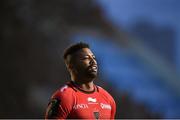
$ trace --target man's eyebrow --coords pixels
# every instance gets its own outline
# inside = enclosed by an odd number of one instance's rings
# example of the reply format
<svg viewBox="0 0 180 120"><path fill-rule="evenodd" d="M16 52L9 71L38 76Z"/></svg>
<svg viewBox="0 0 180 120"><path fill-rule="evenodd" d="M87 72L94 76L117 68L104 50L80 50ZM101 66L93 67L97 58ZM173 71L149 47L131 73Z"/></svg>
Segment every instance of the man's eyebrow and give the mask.
<svg viewBox="0 0 180 120"><path fill-rule="evenodd" d="M89 55L83 54L82 54L78 57L85 57Z"/></svg>
<svg viewBox="0 0 180 120"><path fill-rule="evenodd" d="M96 56L92 54L90 55L86 54L83 54L79 56L82 57L89 57L90 56L94 57Z"/></svg>

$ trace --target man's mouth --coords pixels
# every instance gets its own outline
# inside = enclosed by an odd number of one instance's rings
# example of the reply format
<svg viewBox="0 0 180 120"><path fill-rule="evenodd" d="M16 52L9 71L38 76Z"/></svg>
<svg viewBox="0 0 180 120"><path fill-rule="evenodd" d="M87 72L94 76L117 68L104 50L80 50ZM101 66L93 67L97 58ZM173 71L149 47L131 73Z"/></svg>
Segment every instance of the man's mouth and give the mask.
<svg viewBox="0 0 180 120"><path fill-rule="evenodd" d="M91 65L93 66L89 66L89 70L93 72L97 72L97 65Z"/></svg>

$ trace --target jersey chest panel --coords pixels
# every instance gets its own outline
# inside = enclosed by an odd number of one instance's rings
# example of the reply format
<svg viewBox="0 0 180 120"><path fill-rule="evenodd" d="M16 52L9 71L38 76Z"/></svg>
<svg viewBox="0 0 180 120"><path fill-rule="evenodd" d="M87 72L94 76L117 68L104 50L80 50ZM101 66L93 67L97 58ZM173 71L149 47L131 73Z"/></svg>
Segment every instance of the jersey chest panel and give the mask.
<svg viewBox="0 0 180 120"><path fill-rule="evenodd" d="M109 102L108 101L110 100L106 100L101 94L97 92L92 94L87 94L79 92L77 93L76 93L75 97L75 101L73 106L72 111L70 115L70 118L81 118L86 119L86 118L90 119L88 118L95 119L109 119L111 116L111 106Z"/></svg>

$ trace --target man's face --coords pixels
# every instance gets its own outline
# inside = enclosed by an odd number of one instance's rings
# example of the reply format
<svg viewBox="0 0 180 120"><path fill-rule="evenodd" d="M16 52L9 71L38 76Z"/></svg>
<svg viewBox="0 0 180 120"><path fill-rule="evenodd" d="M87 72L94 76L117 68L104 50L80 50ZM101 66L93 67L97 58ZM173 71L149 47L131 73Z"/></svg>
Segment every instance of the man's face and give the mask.
<svg viewBox="0 0 180 120"><path fill-rule="evenodd" d="M97 77L97 73L98 69L97 63L95 59L95 57L91 50L88 48L84 48L80 50L73 54L72 60L73 62L73 69L75 69L75 71L76 71L78 75L83 76L81 77L93 78Z"/></svg>

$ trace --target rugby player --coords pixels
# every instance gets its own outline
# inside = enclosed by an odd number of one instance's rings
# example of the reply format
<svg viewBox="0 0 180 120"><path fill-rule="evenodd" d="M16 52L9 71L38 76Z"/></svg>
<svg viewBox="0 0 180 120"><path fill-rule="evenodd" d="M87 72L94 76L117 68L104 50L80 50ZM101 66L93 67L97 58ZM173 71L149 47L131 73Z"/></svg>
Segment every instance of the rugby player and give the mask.
<svg viewBox="0 0 180 120"><path fill-rule="evenodd" d="M57 90L52 96L47 108L45 118L48 119L114 119L115 117L116 109L116 105L114 100L112 96L105 90L102 87L95 85L94 81L97 76L98 71L98 67L96 59L88 44L80 42L72 45L65 50L64 55L64 60L71 77L71 80L66 84L62 87Z"/></svg>

